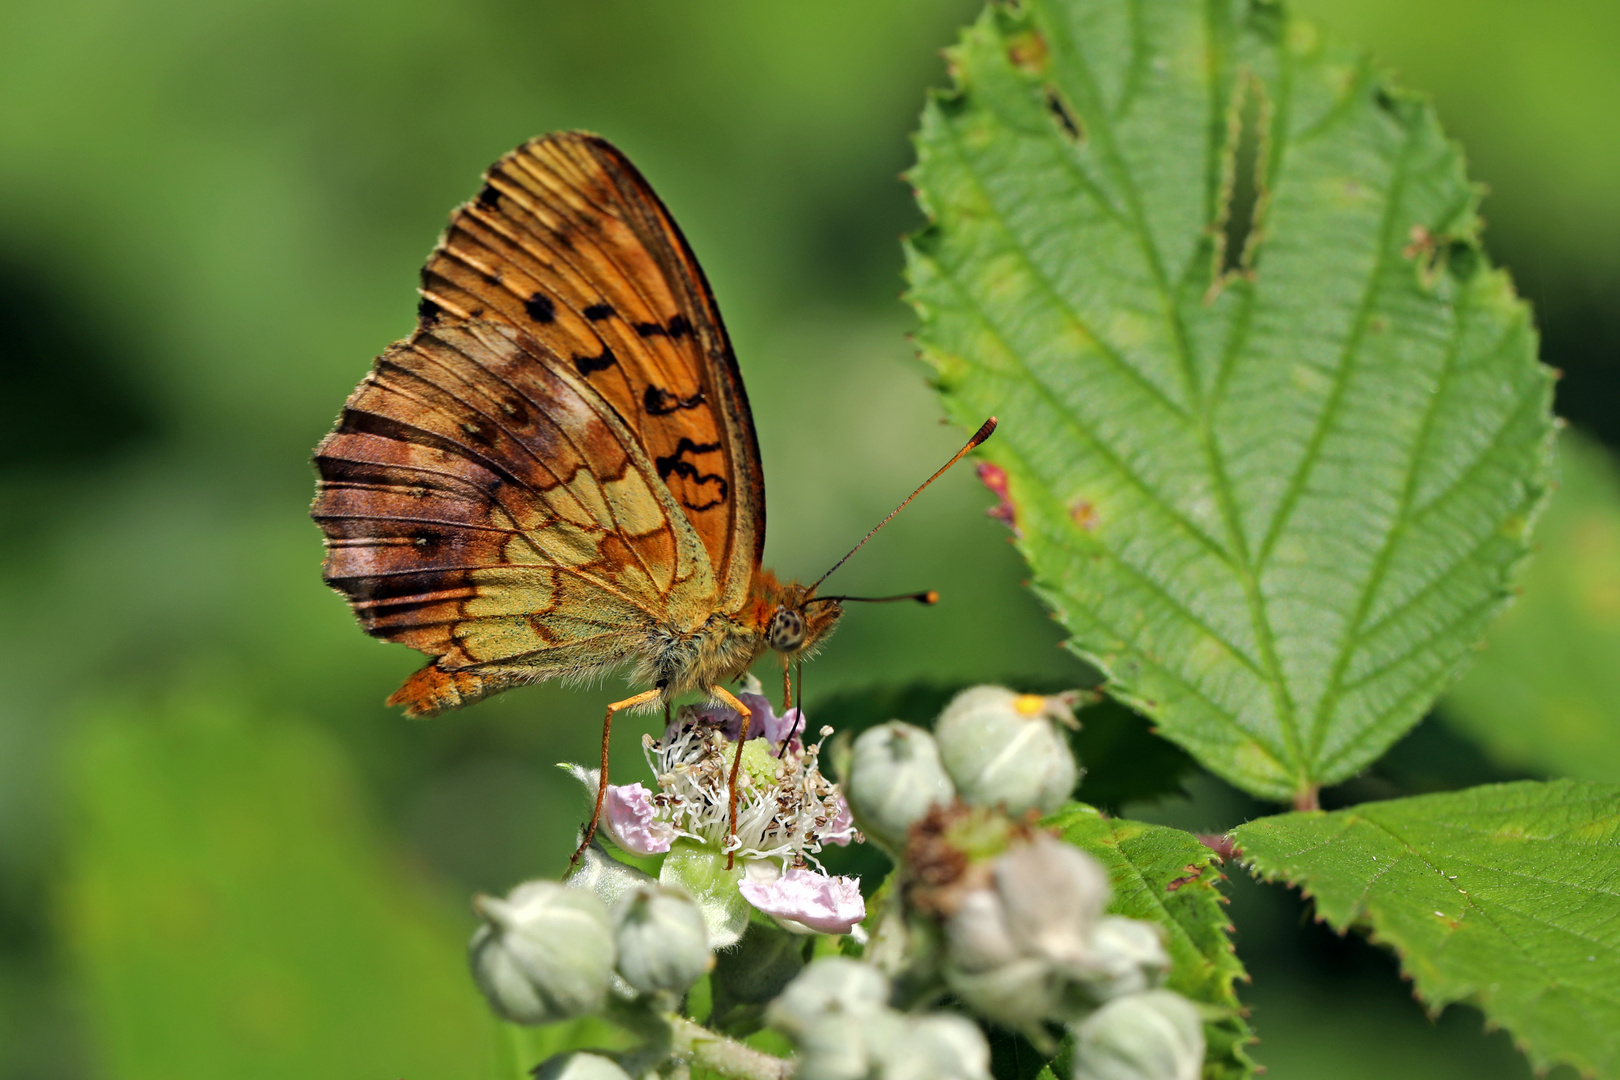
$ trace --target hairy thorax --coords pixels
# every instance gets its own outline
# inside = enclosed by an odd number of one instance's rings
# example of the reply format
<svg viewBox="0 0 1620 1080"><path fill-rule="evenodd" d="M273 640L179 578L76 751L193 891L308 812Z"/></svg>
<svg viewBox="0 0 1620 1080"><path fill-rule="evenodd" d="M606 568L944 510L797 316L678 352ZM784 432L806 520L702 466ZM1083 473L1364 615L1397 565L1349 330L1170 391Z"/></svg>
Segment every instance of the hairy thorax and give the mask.
<svg viewBox="0 0 1620 1080"><path fill-rule="evenodd" d="M655 631L635 674L663 691L663 701L692 690L706 691L739 678L774 644L784 664L812 655L831 632L843 611L836 601L814 602L812 590L795 582L781 582L771 570L761 568L756 575L748 600L735 612L711 614L700 627L685 634L666 628ZM794 613L799 637L788 649L772 639L768 631L774 617L784 610Z"/></svg>
<svg viewBox="0 0 1620 1080"><path fill-rule="evenodd" d="M639 666L638 681L644 680L664 690L664 700L692 690L703 690L730 682L745 673L766 647L763 637L757 628L723 613L714 613L694 633L679 635L661 633L655 636L651 650Z"/></svg>

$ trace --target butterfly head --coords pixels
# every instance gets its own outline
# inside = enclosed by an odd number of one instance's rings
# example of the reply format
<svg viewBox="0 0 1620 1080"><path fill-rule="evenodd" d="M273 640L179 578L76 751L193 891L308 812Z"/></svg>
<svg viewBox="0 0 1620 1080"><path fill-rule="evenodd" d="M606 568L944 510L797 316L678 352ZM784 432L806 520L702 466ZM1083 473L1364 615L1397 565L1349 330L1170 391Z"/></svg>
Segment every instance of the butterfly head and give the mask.
<svg viewBox="0 0 1620 1080"><path fill-rule="evenodd" d="M811 590L795 583L784 586L764 625L764 637L767 645L788 660L800 658L813 653L834 628L844 610L838 599L813 597Z"/></svg>

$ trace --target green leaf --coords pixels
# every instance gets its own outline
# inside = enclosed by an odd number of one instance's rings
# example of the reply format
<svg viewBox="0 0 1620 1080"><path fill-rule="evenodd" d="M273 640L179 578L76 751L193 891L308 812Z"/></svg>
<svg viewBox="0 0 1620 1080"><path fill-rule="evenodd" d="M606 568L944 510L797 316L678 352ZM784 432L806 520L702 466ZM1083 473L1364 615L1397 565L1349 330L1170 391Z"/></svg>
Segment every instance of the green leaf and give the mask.
<svg viewBox="0 0 1620 1080"><path fill-rule="evenodd" d="M1011 510L1038 589L1072 634L1070 647L1110 675L1110 688L1220 775L1254 794L1286 801L1355 774L1415 723L1461 667L1504 600L1550 471L1550 386L1526 308L1480 250L1477 193L1427 103L1393 87L1383 71L1267 2L1177 4L1165 0L1029 0L1016 11L991 7L949 54L956 87L930 99L922 118L912 179L930 223L908 246L909 295L923 323L918 339L952 418L968 427L995 413L1003 422L984 454L1006 474Z"/></svg>
<svg viewBox="0 0 1620 1080"><path fill-rule="evenodd" d="M1436 1011L1459 999L1477 1003L1491 1021L1509 1029L1539 1068L1562 1062L1602 1077L1620 1076L1620 786L1583 781L1490 785L1459 792L1371 803L1331 813L1297 813L1259 819L1232 832L1247 868L1267 880L1284 879L1314 898L1319 915L1340 931L1354 923L1396 951L1420 998Z"/></svg>
<svg viewBox="0 0 1620 1080"><path fill-rule="evenodd" d="M469 912L458 917L378 837L357 804L348 763L324 733L300 722L266 721L214 701L188 700L167 708L109 707L93 718L67 754L74 821L60 913L105 1074L125 1080L268 1080L406 1076L427 1080L484 1076L493 1059L490 1016L466 972L465 943L474 923Z"/></svg>
<svg viewBox="0 0 1620 1080"><path fill-rule="evenodd" d="M1248 979L1230 941L1231 927L1217 883L1223 879L1215 853L1188 832L1105 816L1088 806L1075 803L1044 823L1059 829L1065 839L1095 856L1107 867L1114 892L1110 912L1153 921L1166 929L1173 966L1167 986L1192 1000L1228 1011L1221 1019L1205 1022L1208 1047L1203 1080L1235 1080L1252 1075L1254 1067L1243 1047L1253 1040L1234 988L1235 981Z"/></svg>
<svg viewBox="0 0 1620 1080"><path fill-rule="evenodd" d="M1488 651L1441 703L1446 721L1475 737L1499 764L1544 773L1620 782L1620 471L1610 453L1570 430L1561 438L1560 486L1536 532L1540 555L1522 576L1523 598L1490 630Z"/></svg>

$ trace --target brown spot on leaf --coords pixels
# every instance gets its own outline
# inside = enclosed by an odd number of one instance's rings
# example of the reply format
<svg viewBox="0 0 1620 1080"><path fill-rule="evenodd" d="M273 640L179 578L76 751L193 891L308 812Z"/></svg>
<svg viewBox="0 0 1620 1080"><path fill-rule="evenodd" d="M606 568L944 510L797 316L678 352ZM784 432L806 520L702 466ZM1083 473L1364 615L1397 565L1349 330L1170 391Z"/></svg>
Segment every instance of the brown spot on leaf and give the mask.
<svg viewBox="0 0 1620 1080"><path fill-rule="evenodd" d="M1409 260L1430 254L1435 250L1437 243L1436 237L1428 228L1420 224L1414 224L1409 231L1410 243L1403 248L1402 253L1403 257Z"/></svg>
<svg viewBox="0 0 1620 1080"><path fill-rule="evenodd" d="M1069 515L1073 523L1079 528L1087 532L1094 532L1100 524L1100 520L1094 505L1085 499L1077 499L1069 506Z"/></svg>
<svg viewBox="0 0 1620 1080"><path fill-rule="evenodd" d="M1174 892L1184 886L1198 881L1202 873L1202 868L1195 864L1188 864L1183 867L1184 875L1169 882L1166 887L1166 892Z"/></svg>
<svg viewBox="0 0 1620 1080"><path fill-rule="evenodd" d="M1034 75L1044 74L1049 64L1049 50L1044 36L1033 28L1013 36L1009 41L1007 51L1010 62L1021 70Z"/></svg>

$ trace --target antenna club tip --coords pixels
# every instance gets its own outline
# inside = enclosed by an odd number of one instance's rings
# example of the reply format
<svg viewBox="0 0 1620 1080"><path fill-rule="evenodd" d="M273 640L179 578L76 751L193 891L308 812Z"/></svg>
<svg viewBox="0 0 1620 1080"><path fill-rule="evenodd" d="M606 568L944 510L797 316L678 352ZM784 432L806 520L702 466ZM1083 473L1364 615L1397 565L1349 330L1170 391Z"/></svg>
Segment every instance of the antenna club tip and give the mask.
<svg viewBox="0 0 1620 1080"><path fill-rule="evenodd" d="M983 423L970 440L970 447L976 447L988 439L998 426L998 418L992 416Z"/></svg>
<svg viewBox="0 0 1620 1080"><path fill-rule="evenodd" d="M928 590L917 597L920 603L927 605L933 605L938 603L939 599L939 594L937 590Z"/></svg>

